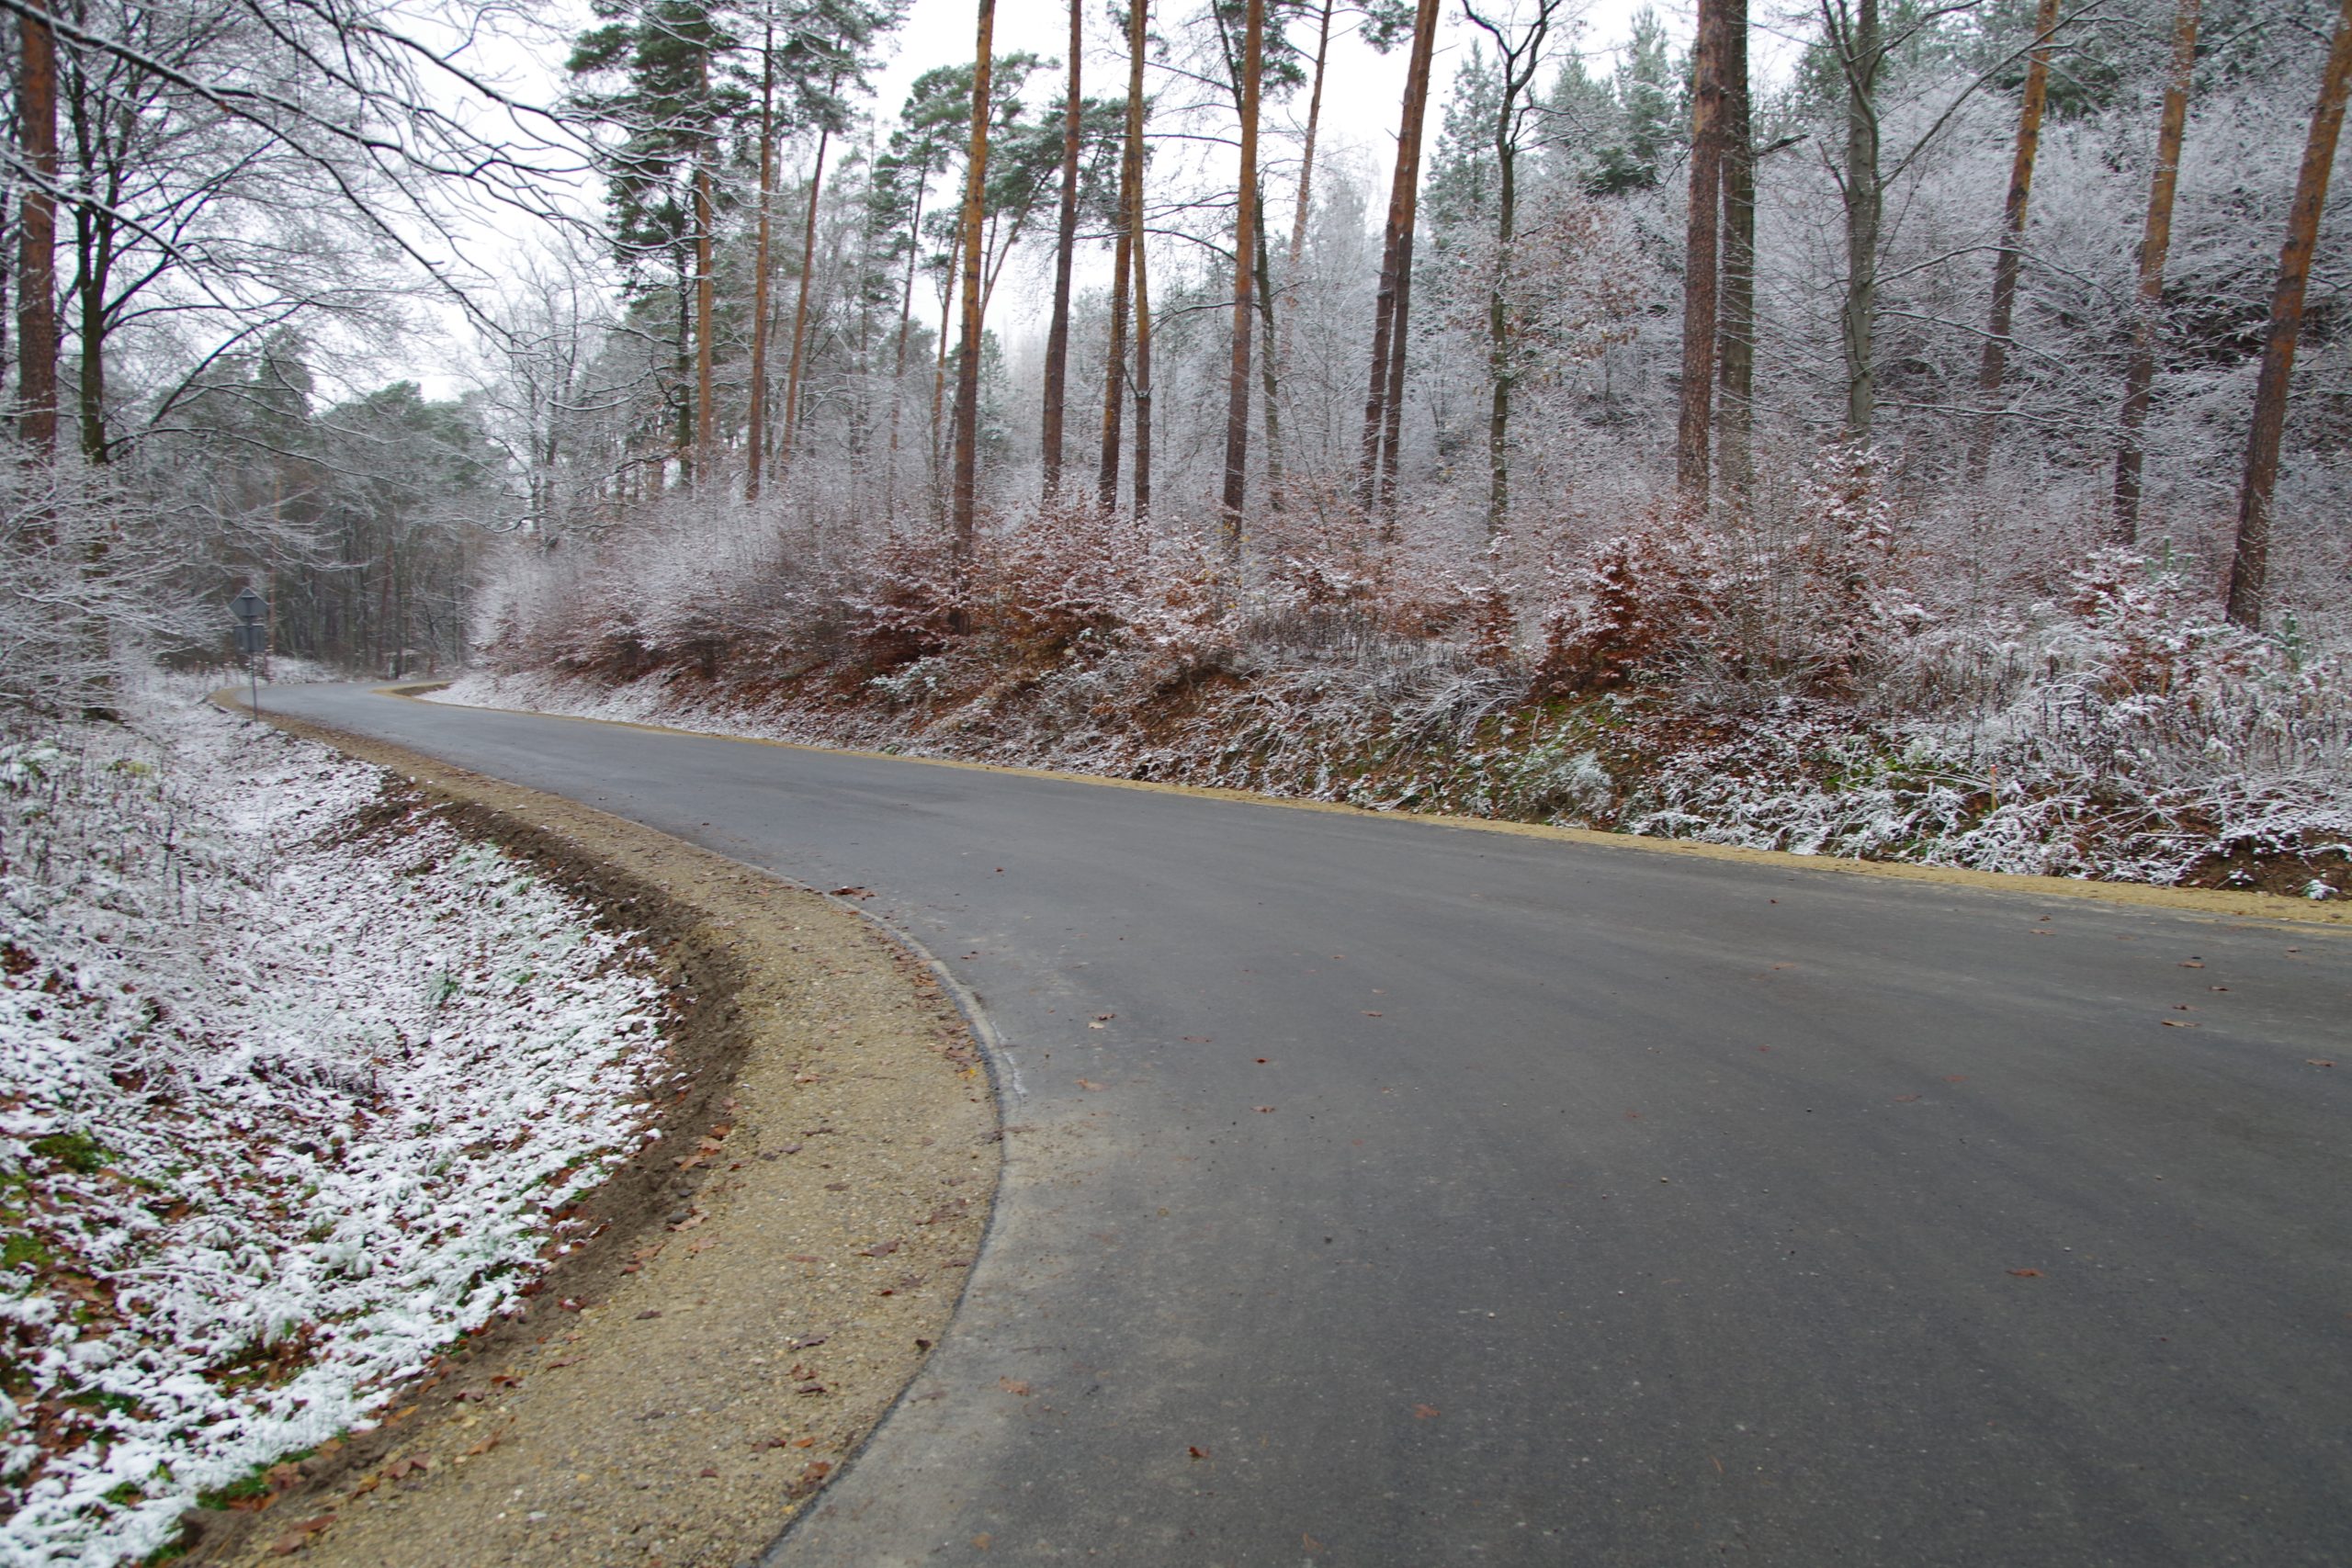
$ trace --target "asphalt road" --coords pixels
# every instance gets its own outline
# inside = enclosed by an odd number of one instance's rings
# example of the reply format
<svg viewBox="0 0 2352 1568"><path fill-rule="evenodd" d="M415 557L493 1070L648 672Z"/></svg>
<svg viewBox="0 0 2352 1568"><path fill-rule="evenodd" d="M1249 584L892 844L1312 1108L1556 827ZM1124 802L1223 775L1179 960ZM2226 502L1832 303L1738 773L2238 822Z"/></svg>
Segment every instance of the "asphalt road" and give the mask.
<svg viewBox="0 0 2352 1568"><path fill-rule="evenodd" d="M1008 1136L1000 1210L956 1326L863 1456L764 1560L774 1568L919 1563L1381 1564L2352 1564L2352 941L2338 933L1493 833L295 688L267 703L608 809L817 886L872 888L867 908L946 963L995 1030Z"/></svg>

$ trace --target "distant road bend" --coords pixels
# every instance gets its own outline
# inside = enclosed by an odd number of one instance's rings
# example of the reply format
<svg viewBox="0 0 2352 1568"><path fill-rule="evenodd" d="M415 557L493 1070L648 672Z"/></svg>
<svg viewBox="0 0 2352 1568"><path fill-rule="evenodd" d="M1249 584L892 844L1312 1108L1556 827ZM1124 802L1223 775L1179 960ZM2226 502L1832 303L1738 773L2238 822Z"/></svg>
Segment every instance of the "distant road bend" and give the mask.
<svg viewBox="0 0 2352 1568"><path fill-rule="evenodd" d="M808 884L873 888L870 908L957 974L999 1034L1008 1162L996 1223L950 1337L858 1461L766 1557L771 1567L1075 1562L1447 1568L1456 1564L2349 1564L2352 1546L2352 944L2342 932L1606 847L419 703L347 688L289 688L266 704L599 807Z"/></svg>

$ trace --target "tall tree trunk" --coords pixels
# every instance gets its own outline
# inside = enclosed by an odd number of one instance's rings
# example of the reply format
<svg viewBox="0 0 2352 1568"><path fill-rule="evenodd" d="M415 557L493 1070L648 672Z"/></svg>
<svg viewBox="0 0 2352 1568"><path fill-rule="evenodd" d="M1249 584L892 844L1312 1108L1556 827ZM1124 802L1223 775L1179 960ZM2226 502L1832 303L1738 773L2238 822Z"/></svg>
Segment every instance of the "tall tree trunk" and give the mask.
<svg viewBox="0 0 2352 1568"><path fill-rule="evenodd" d="M1143 80L1148 0L1128 0L1129 76L1120 185L1115 222L1114 259L1097 490L1099 504L1106 511L1115 507L1121 456L1124 412L1127 389L1125 359L1130 273L1141 243L1141 190L1143 162Z"/></svg>
<svg viewBox="0 0 2352 1568"><path fill-rule="evenodd" d="M698 154L694 175L695 369L695 481L699 486L715 482L714 346L712 341L714 308L713 243L714 213L707 151Z"/></svg>
<svg viewBox="0 0 2352 1568"><path fill-rule="evenodd" d="M57 430L57 363L59 345L55 278L55 184L58 165L56 132L56 57L54 37L45 16L28 13L19 19L20 69L17 85L17 138L24 179L19 215L18 306L18 434L37 461L53 457Z"/></svg>
<svg viewBox="0 0 2352 1568"><path fill-rule="evenodd" d="M1265 468L1268 507L1276 513L1285 511L1285 478L1279 411L1280 377L1273 347L1278 340L1277 318L1273 297L1266 220L1262 192L1257 204L1255 253L1256 297L1264 342L1258 355L1265 441Z"/></svg>
<svg viewBox="0 0 2352 1568"><path fill-rule="evenodd" d="M696 402L692 391L694 359L693 333L695 298L694 248L690 243L675 247L677 313L673 372L677 391L676 414L673 440L682 483L690 483L695 472L695 442Z"/></svg>
<svg viewBox="0 0 2352 1568"><path fill-rule="evenodd" d="M1973 434L1970 456L1970 473L1981 480L1988 467L1995 436L2019 276L2030 196L2046 98L2048 68L2059 0L2039 0L2034 43L2030 51L2020 109L2018 135L2005 204L2001 245L1996 260L1987 335L1983 346L1977 389L1983 411Z"/></svg>
<svg viewBox="0 0 2352 1568"><path fill-rule="evenodd" d="M1687 212L1680 384L1677 442L1677 483L1685 505L1703 509L1709 488L1712 397L1714 384L1723 146L1724 15L1719 0L1700 0L1693 94L1692 145Z"/></svg>
<svg viewBox="0 0 2352 1568"><path fill-rule="evenodd" d="M1257 146L1265 0L1247 0L1239 100L1239 165L1237 186L1234 274L1235 291L1220 532L1227 564L1238 565L1242 545L1249 440L1250 371L1252 340L1256 238L1261 197L1258 189Z"/></svg>
<svg viewBox="0 0 2352 1568"><path fill-rule="evenodd" d="M1752 482L1752 406L1755 352L1755 152L1748 64L1748 0L1718 0L1724 16L1724 224L1718 370L1720 396L1716 415L1717 470L1723 490L1736 502L1745 499Z"/></svg>
<svg viewBox="0 0 2352 1568"><path fill-rule="evenodd" d="M1153 437L1152 418L1151 321L1148 267L1148 245L1142 220L1143 194L1140 179L1132 193L1131 224L1134 235L1134 364L1133 385L1136 412L1133 473L1133 509L1138 522L1149 516L1151 501Z"/></svg>
<svg viewBox="0 0 2352 1568"><path fill-rule="evenodd" d="M2241 492L2239 522L2227 598L2228 617L2238 626L2258 630L2265 610L2271 502L2278 468L2290 378L2304 310L2304 296L2352 75L2352 0L2340 0L2339 15L2313 114L2290 213L2258 379Z"/></svg>
<svg viewBox="0 0 2352 1568"><path fill-rule="evenodd" d="M772 212L775 163L773 97L774 90L774 29L772 22L764 28L762 49L762 80L759 127L758 204L754 266L754 294L747 419L746 502L756 501L761 491L766 434L768 320L772 290Z"/></svg>
<svg viewBox="0 0 2352 1568"><path fill-rule="evenodd" d="M2122 547L2136 545L2143 491L2143 453L2140 434L2151 404L2166 256L2193 72L2202 0L2177 0L2172 60L2161 109L2157 152L2140 251L2131 356L2128 363L2114 491L2114 540Z"/></svg>
<svg viewBox="0 0 2352 1568"><path fill-rule="evenodd" d="M943 287L941 323L936 342L930 428L931 480L934 510L944 517L946 510L947 491L943 480L944 447L946 433L944 389L953 318L964 250L964 231L960 217L948 253L946 277Z"/></svg>
<svg viewBox="0 0 2352 1568"><path fill-rule="evenodd" d="M1284 276L1295 283L1300 277L1307 227L1311 212L1311 195L1331 21L1336 0L1323 0L1318 23L1318 35L1311 82L1309 108L1306 123L1293 224L1286 253ZM1290 364L1296 317L1295 310L1283 313L1279 333L1270 333L1270 367L1279 377L1286 375Z"/></svg>
<svg viewBox="0 0 2352 1568"><path fill-rule="evenodd" d="M1487 525L1490 540L1502 532L1509 507L1508 434L1513 376L1510 337L1509 298L1510 259L1515 241L1516 183L1516 138L1512 130L1514 97L1509 65L1504 72L1506 92L1498 107L1495 130L1498 169L1497 253L1487 304L1490 396L1488 422L1489 493Z"/></svg>
<svg viewBox="0 0 2352 1568"><path fill-rule="evenodd" d="M927 184L926 171L920 171L912 210L910 249L902 291L901 312L898 331L891 386L891 405L888 466L886 470L884 515L887 522L896 522L895 493L899 452L904 377L910 328L912 291L922 255L921 218Z"/></svg>
<svg viewBox="0 0 2352 1568"><path fill-rule="evenodd" d="M978 452L977 442L983 310L981 294L982 255L989 129L991 109L992 36L995 0L978 0L977 49L971 127L963 214L962 310L955 423L955 464L952 527L959 591L967 580L974 547Z"/></svg>
<svg viewBox="0 0 2352 1568"><path fill-rule="evenodd" d="M1050 499L1058 492L1063 461L1066 380L1070 317L1071 277L1076 233L1082 115L1080 61L1083 48L1081 0L1069 0L1069 49L1064 128L1063 164L1057 238L1055 288L1045 367L1041 424L1044 493Z"/></svg>
<svg viewBox="0 0 2352 1568"><path fill-rule="evenodd" d="M799 413L807 326L814 268L814 252L824 169L830 141L830 126L821 128L812 171L805 224L801 265L788 365L780 459L787 470L794 457Z"/></svg>
<svg viewBox="0 0 2352 1568"><path fill-rule="evenodd" d="M1876 268L1883 193L1879 169L1880 133L1875 106L1875 85L1883 57L1878 0L1857 0L1856 9L1838 31L1846 91L1846 143L1842 180L1848 270L1840 322L1847 386L1846 439L1862 445L1871 438L1875 401L1873 355Z"/></svg>
<svg viewBox="0 0 2352 1568"><path fill-rule="evenodd" d="M107 330L106 302L113 259L115 235L113 216L85 204L76 210L77 247L79 254L79 376L78 400L80 444L84 457L94 466L107 463L111 452L106 416L106 371L104 351Z"/></svg>
<svg viewBox="0 0 2352 1568"><path fill-rule="evenodd" d="M1438 11L1438 0L1419 0L1408 62L1390 202L1385 225L1383 263L1375 295L1370 377L1362 441L1360 501L1368 516L1380 509L1384 438L1396 425L1388 416L1392 383L1400 382L1404 298L1408 293L1410 241L1417 198L1419 152ZM1393 453L1386 471L1393 474Z"/></svg>

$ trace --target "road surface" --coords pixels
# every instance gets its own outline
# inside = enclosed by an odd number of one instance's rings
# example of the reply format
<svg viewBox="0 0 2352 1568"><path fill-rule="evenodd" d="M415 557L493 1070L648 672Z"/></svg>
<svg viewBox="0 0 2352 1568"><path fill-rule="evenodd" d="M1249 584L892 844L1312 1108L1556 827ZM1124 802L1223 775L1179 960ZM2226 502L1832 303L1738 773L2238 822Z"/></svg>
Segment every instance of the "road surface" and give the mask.
<svg viewBox="0 0 2352 1568"><path fill-rule="evenodd" d="M288 688L268 704L607 809L819 887L871 888L866 908L952 969L994 1032L1008 1134L1001 1204L956 1327L866 1451L763 1560L773 1568L926 1563L1355 1564L2329 1564L2352 1563L2352 949L2338 932L1604 846L419 703L347 689Z"/></svg>

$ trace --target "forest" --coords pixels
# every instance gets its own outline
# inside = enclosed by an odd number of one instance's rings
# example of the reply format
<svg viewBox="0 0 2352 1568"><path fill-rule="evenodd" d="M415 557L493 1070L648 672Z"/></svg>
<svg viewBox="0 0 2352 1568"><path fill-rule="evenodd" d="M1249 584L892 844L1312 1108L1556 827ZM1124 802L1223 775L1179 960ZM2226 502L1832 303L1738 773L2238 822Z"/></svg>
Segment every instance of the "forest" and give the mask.
<svg viewBox="0 0 2352 1568"><path fill-rule="evenodd" d="M895 0L606 0L475 14L426 0L88 0L68 12L5 0L12 81L6 233L6 482L0 686L14 728L107 710L133 669L226 659L225 599L248 581L270 600L269 659L378 677L466 672L449 696L863 746L1826 853L2334 897L2352 891L2346 220L2325 202L2352 67L2352 0L1821 0L1771 10L1714 0L1605 36L1567 0L1202 0L1054 8L1060 54L999 51L994 0L958 13L971 47L888 103L876 90L908 17ZM1330 111L1366 94L1339 62L1372 49L1402 68L1378 148L1336 134Z"/></svg>

